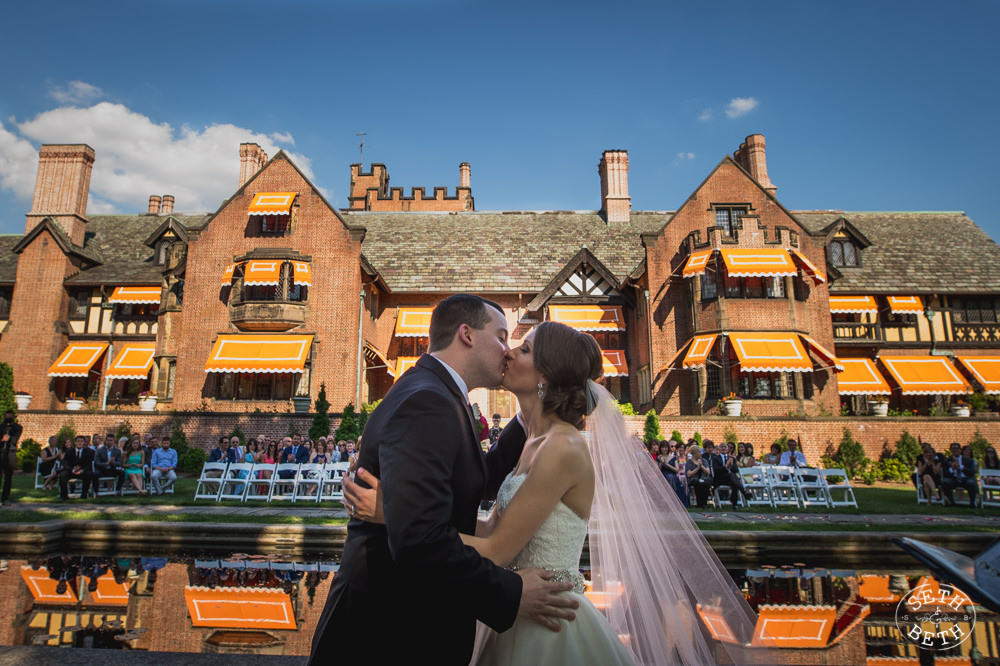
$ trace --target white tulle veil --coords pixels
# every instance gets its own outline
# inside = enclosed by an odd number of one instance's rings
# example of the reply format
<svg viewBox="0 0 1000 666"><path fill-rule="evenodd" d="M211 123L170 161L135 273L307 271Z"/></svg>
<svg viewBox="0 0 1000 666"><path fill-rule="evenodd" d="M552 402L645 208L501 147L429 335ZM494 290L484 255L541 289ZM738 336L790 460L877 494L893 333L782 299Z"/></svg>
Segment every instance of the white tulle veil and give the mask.
<svg viewBox="0 0 1000 666"><path fill-rule="evenodd" d="M604 388L591 380L588 393L594 409L586 418L585 436L588 441L596 473L596 487L589 528L589 550L593 589L615 600L607 605L605 614L615 630L623 637L637 664L688 664L743 663L772 664L781 661L776 649L748 647L754 639L756 616L641 442L630 434L613 396ZM713 640L701 615L711 621L718 635L728 636L728 641Z"/></svg>

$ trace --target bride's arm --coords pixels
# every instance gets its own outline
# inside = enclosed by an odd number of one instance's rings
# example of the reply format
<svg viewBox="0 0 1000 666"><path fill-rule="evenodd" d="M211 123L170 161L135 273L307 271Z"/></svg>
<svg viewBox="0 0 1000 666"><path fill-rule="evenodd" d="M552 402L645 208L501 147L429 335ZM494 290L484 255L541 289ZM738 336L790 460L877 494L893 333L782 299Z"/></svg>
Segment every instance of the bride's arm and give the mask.
<svg viewBox="0 0 1000 666"><path fill-rule="evenodd" d="M465 544L473 547L483 556L501 566L506 566L525 546L567 492L585 478L585 474L590 462L565 436L553 434L533 460L531 470L503 513L495 522L494 527L487 536L460 535Z"/></svg>

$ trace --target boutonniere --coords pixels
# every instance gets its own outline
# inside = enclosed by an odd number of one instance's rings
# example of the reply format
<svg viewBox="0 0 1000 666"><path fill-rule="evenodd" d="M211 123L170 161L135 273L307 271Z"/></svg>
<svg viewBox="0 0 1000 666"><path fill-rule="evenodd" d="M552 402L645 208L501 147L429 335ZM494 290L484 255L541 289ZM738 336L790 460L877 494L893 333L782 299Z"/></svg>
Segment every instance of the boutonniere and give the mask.
<svg viewBox="0 0 1000 666"><path fill-rule="evenodd" d="M479 434L477 434L480 442L489 438L489 425L486 419L482 414L480 409L477 403L472 403L471 408L474 420L479 424Z"/></svg>

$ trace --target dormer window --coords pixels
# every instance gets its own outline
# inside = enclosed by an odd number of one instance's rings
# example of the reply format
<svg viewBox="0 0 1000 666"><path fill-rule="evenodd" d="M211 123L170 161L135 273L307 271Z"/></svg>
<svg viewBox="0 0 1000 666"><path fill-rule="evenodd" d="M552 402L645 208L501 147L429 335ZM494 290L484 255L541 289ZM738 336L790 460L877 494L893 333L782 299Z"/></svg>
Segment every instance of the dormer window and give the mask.
<svg viewBox="0 0 1000 666"><path fill-rule="evenodd" d="M274 234L283 235L287 229L289 219L289 215L266 215L260 217L261 223L261 233L266 234Z"/></svg>
<svg viewBox="0 0 1000 666"><path fill-rule="evenodd" d="M829 255L831 264L837 267L856 267L860 265L859 258L860 253L858 247L849 239L838 239L830 242L829 247Z"/></svg>
<svg viewBox="0 0 1000 666"><path fill-rule="evenodd" d="M278 235L283 235L289 232L292 206L297 193L293 192L260 192L255 195L248 209L248 215L259 220L259 230L261 234Z"/></svg>
<svg viewBox="0 0 1000 666"><path fill-rule="evenodd" d="M748 207L744 206L720 205L712 205L715 215L715 225L722 228L727 236L732 236L735 230L741 226L740 221L742 217L748 214Z"/></svg>

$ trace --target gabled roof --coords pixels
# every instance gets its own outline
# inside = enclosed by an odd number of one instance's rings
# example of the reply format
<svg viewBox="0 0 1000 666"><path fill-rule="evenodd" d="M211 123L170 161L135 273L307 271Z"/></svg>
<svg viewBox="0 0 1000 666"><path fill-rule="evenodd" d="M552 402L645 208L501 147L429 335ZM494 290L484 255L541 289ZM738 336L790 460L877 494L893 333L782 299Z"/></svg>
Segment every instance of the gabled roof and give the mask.
<svg viewBox="0 0 1000 666"><path fill-rule="evenodd" d="M830 293L878 294L882 293L923 294L1000 293L1000 246L962 212L861 212L839 211L797 211L795 216L814 237L825 237L830 226L843 217L872 244L861 251L861 266L840 268L838 277L831 281Z"/></svg>
<svg viewBox="0 0 1000 666"><path fill-rule="evenodd" d="M172 232L181 241L185 242L189 241L187 229L173 214L169 214L158 228L157 227L143 243L149 247L153 247L168 230Z"/></svg>
<svg viewBox="0 0 1000 666"><path fill-rule="evenodd" d="M659 229L670 214L633 212L629 224L608 225L596 211L415 213L344 212L340 214L350 221L368 227L361 250L393 292L441 292L516 293L535 294L544 290L553 278L584 247L611 272L620 284L646 258L640 235Z"/></svg>
<svg viewBox="0 0 1000 666"><path fill-rule="evenodd" d="M16 272L19 255L12 250L21 240L24 237L20 235L0 235L0 284L13 284L16 279Z"/></svg>
<svg viewBox="0 0 1000 666"><path fill-rule="evenodd" d="M617 292L622 281L610 272L599 259L597 259L589 249L583 248L567 262L563 269L552 278L547 287L540 292L525 308L530 311L536 311L542 308L549 299L553 297L572 275L582 266L587 265L594 269L601 278L611 285Z"/></svg>
<svg viewBox="0 0 1000 666"><path fill-rule="evenodd" d="M99 264L102 260L99 250L92 242L93 236L89 227L86 233L83 247L75 245L61 224L52 217L46 217L25 234L11 250L15 253L20 254L38 235L45 231L50 233L62 251L66 254L77 256L86 261Z"/></svg>

